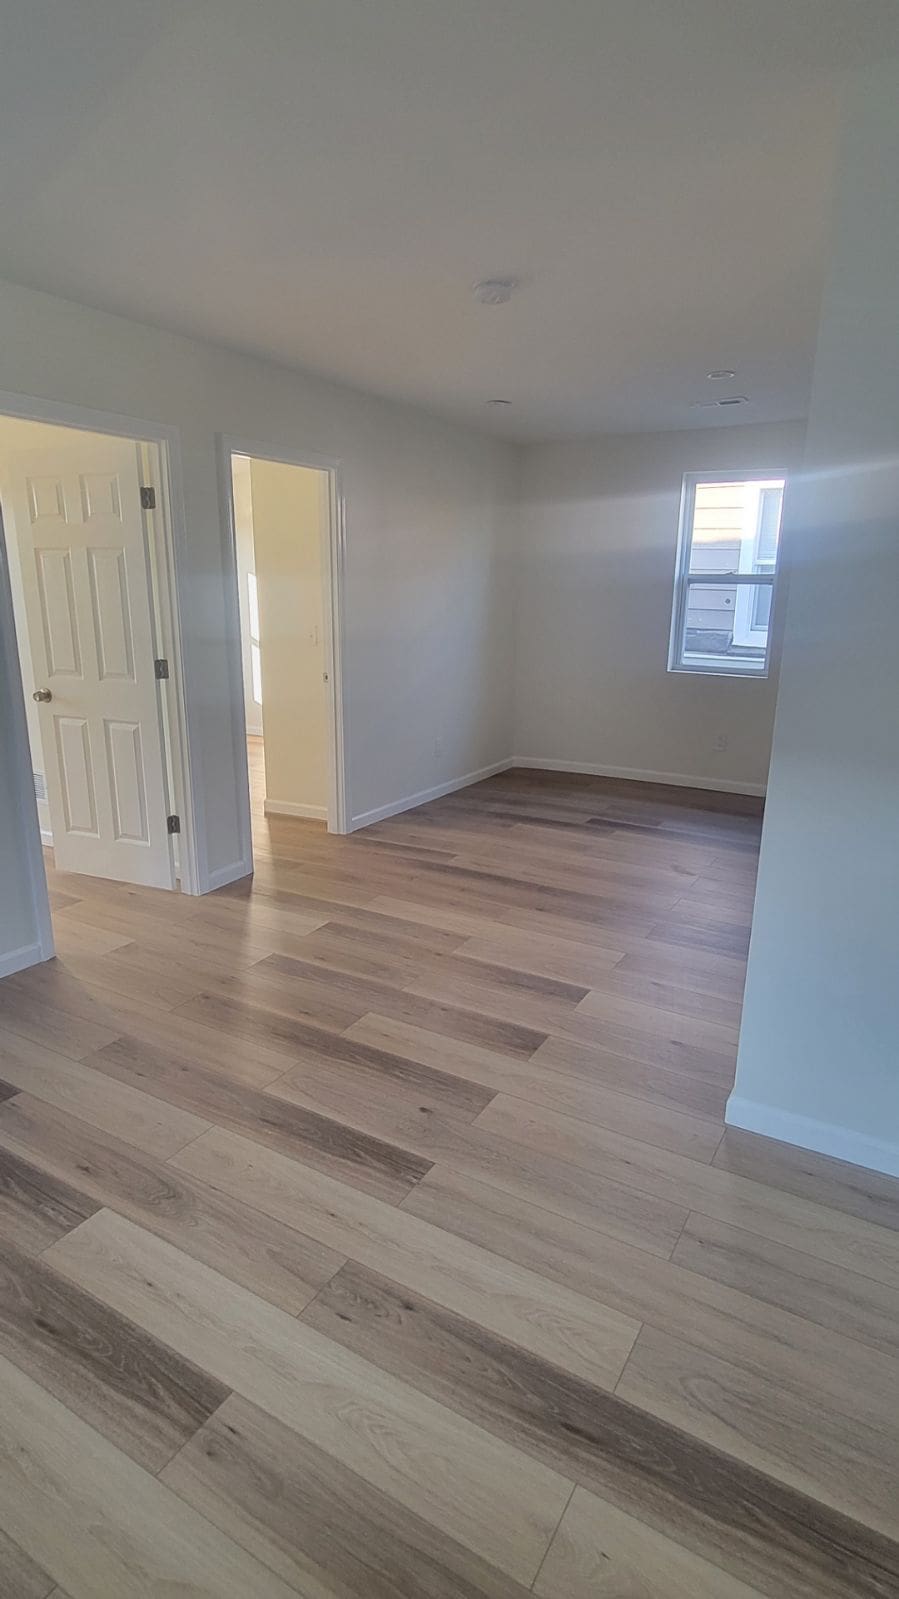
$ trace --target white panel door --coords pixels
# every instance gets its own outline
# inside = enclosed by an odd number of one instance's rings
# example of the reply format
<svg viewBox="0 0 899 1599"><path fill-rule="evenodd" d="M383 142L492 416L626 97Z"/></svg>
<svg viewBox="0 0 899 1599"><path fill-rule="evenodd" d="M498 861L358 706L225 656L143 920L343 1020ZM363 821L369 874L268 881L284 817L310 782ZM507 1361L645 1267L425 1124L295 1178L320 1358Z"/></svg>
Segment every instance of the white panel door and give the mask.
<svg viewBox="0 0 899 1599"><path fill-rule="evenodd" d="M10 497L18 537L36 687L50 696L39 708L56 863L60 869L154 886L173 886L158 686L154 670L153 629L137 444L132 441L72 433L72 445L21 452L10 461Z"/></svg>

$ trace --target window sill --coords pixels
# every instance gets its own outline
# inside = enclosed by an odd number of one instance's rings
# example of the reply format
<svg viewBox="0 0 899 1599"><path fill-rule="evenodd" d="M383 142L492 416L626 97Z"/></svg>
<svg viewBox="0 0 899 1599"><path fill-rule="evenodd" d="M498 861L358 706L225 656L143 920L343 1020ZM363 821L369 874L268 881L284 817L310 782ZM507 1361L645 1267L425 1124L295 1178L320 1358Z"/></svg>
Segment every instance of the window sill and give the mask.
<svg viewBox="0 0 899 1599"><path fill-rule="evenodd" d="M727 667L716 661L710 661L709 665L698 663L669 663L667 670L670 674L712 676L731 679L736 678L744 680L766 681L771 673L768 664L758 668L747 668L744 664Z"/></svg>

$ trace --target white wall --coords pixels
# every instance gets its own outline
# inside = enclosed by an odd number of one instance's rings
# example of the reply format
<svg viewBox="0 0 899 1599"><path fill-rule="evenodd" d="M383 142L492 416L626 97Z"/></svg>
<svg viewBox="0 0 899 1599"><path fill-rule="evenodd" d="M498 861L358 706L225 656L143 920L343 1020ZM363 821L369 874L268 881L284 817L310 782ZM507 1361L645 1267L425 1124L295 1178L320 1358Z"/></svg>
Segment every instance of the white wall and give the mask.
<svg viewBox="0 0 899 1599"><path fill-rule="evenodd" d="M232 479L241 635L241 658L246 726L248 733L261 736L263 732L262 705L256 701L253 688L248 587L248 575L255 572L255 558L250 461L247 456L235 455L232 461Z"/></svg>
<svg viewBox="0 0 899 1599"><path fill-rule="evenodd" d="M221 432L286 451L310 451L341 459L346 503L347 547L345 650L350 802L356 818L501 760L506 754L511 693L510 619L504 598L505 548L518 456L512 447L392 402L3 282L0 286L0 347L3 351L2 384L10 391L174 426L179 432L187 539L182 583L188 708L206 836L206 858L199 861L202 880L220 882L241 869L239 829L243 752L235 748L231 712L242 685L230 665L225 640L234 602L224 583L226 532L215 461L215 434ZM9 812L0 817L0 830L10 828Z"/></svg>
<svg viewBox="0 0 899 1599"><path fill-rule="evenodd" d="M289 464L253 459L250 464L262 666L266 813L327 817L329 782L328 696L323 678L323 616L322 553L328 514L328 478L323 472Z"/></svg>
<svg viewBox="0 0 899 1599"><path fill-rule="evenodd" d="M899 619L899 65L894 61L863 77L849 103L833 260L823 307L808 433L807 475L786 513L794 566L735 1091L728 1108L729 1122L899 1175Z"/></svg>
<svg viewBox="0 0 899 1599"><path fill-rule="evenodd" d="M777 668L764 682L666 672L682 477L687 470L795 467L800 457L804 428L800 423L583 439L534 447L525 455L518 583L514 755L619 771L622 775L665 776L761 791L767 775L777 684ZM715 754L712 740L721 733L728 738L728 750Z"/></svg>

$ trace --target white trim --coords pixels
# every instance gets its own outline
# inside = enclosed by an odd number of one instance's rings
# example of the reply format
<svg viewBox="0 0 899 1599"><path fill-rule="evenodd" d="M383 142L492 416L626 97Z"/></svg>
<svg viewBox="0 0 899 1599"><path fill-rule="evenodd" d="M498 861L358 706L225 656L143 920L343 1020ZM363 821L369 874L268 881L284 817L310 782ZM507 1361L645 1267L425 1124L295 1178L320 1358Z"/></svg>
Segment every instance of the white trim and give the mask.
<svg viewBox="0 0 899 1599"><path fill-rule="evenodd" d="M245 694L243 678L238 557L231 462L233 443L220 433L216 438L216 462L221 513L226 534L225 553L225 647L230 693L232 746L236 779L235 797L241 855L238 861L207 875L207 881L210 891L253 873L253 862Z"/></svg>
<svg viewBox="0 0 899 1599"><path fill-rule="evenodd" d="M554 771L613 778L631 781L764 797L767 784L737 778L733 779L636 769L594 763L516 756L495 770L514 768Z"/></svg>
<svg viewBox="0 0 899 1599"><path fill-rule="evenodd" d="M726 1124L894 1177L899 1177L899 1146L855 1131L774 1107L760 1104L731 1094L725 1112Z"/></svg>
<svg viewBox="0 0 899 1599"><path fill-rule="evenodd" d="M47 847L52 848L54 843L53 834L51 829L40 828L40 835L42 847Z"/></svg>
<svg viewBox="0 0 899 1599"><path fill-rule="evenodd" d="M190 755L191 736L185 685L188 676L182 610L181 575L183 571L186 533L179 431L175 427L91 408L0 390L0 415L79 430L106 434L158 446L161 465L162 545L165 554L166 608L172 638L170 662L169 707L180 759L171 775L183 830L179 839L181 888L184 893L197 894L205 891L208 871L205 855L205 839L197 824L199 808ZM41 861L44 899L47 892ZM31 773L30 750L26 762ZM49 902L45 913L49 928Z"/></svg>
<svg viewBox="0 0 899 1599"><path fill-rule="evenodd" d="M162 635L163 653L170 662L170 677L164 688L170 730L171 784L173 810L181 817L181 831L177 839L177 877L181 892L197 896L203 892L198 857L197 820L200 813L194 789L185 692L184 648L178 563L187 518L181 494L181 469L180 440L173 429L171 439L142 441L156 447L145 451L147 468L158 491L158 512L149 514L162 582L158 583L160 615L155 619ZM204 839L204 877L208 875Z"/></svg>
<svg viewBox="0 0 899 1599"><path fill-rule="evenodd" d="M416 807L486 779L519 764L511 759L505 759L434 787L402 798L353 817L350 826L350 831L355 831L392 816Z"/></svg>
<svg viewBox="0 0 899 1599"><path fill-rule="evenodd" d="M7 977L41 962L53 958L54 950L46 951L41 943L34 943L9 952L0 958L0 979Z"/></svg>
<svg viewBox="0 0 899 1599"><path fill-rule="evenodd" d="M252 862L248 868L246 861L242 859L209 873L207 887L203 892L213 892L231 883L253 875Z"/></svg>
<svg viewBox="0 0 899 1599"><path fill-rule="evenodd" d="M328 810L326 806L309 805L295 802L272 801L265 798L263 805L263 810L265 815L293 817L328 821Z"/></svg>
<svg viewBox="0 0 899 1599"><path fill-rule="evenodd" d="M327 474L329 523L322 535L325 542L323 611L324 627L324 657L328 664L329 798L326 816L329 831L342 835L353 829L348 823L346 678L342 630L344 577L346 553L346 516L340 460L317 452L293 452L262 442L221 433L216 435L217 466L223 526L226 531L225 551L227 606L225 643L231 688L232 736L238 780L236 796L242 856L239 871L226 867L222 883L253 873L253 857L245 701L242 670L237 553L231 465L232 454L318 470Z"/></svg>

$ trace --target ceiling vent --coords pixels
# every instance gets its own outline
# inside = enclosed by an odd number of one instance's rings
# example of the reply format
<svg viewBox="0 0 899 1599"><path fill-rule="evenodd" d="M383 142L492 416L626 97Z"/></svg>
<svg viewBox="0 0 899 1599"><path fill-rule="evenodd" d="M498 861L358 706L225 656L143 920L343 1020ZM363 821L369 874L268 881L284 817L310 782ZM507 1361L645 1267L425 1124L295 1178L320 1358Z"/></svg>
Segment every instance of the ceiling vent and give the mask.
<svg viewBox="0 0 899 1599"><path fill-rule="evenodd" d="M749 403L749 397L743 395L711 400L695 400L690 402L692 408L708 409L737 406Z"/></svg>

